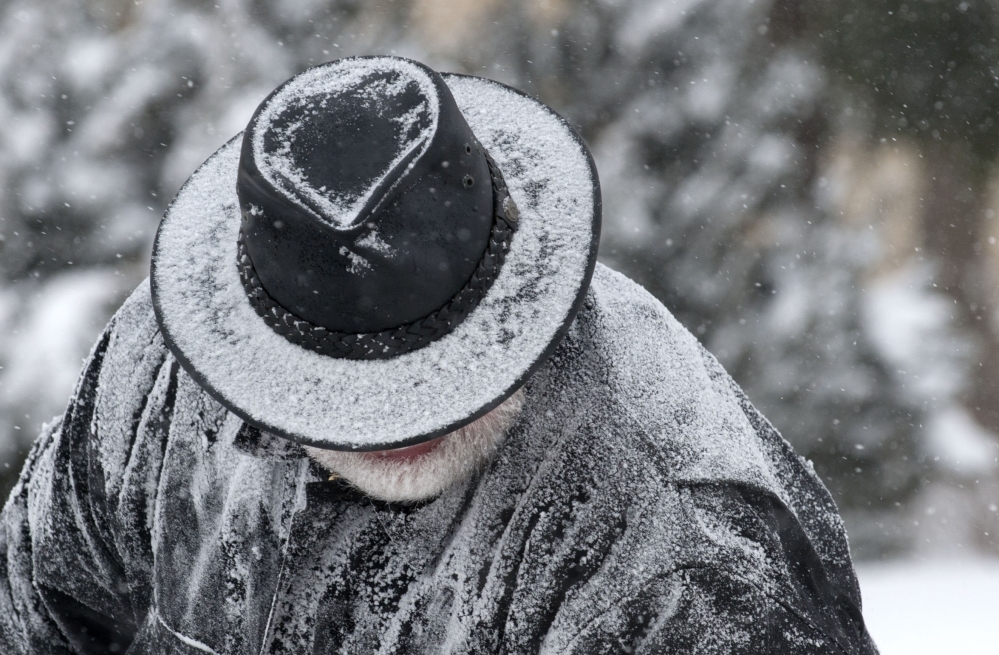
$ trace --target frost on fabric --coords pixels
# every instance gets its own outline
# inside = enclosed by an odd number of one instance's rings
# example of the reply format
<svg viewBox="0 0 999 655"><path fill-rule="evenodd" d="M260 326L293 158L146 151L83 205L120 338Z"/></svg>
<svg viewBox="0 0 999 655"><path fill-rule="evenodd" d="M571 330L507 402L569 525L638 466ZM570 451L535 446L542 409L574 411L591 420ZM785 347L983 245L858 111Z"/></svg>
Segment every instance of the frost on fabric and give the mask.
<svg viewBox="0 0 999 655"><path fill-rule="evenodd" d="M0 522L6 574L0 580L0 652L57 652L64 638L50 627L59 607L38 602L39 590L53 589L99 612L114 611L138 652L272 653L525 653L670 652L689 644L699 652L874 653L872 645L844 629L850 613L834 603L860 604L842 527L825 488L746 401L714 359L647 293L619 274L598 266L583 309L554 355L526 384L524 408L498 454L481 473L426 504L406 507L375 502L332 482L300 452L255 448L242 423L194 383L158 340L148 287L137 290L96 350L66 418L41 443ZM819 563L806 556L789 558L788 544L808 543Z"/></svg>
<svg viewBox="0 0 999 655"><path fill-rule="evenodd" d="M395 252L393 248L381 238L376 230L373 228L368 231L359 239L355 243L357 245L385 255L392 256Z"/></svg>
<svg viewBox="0 0 999 655"><path fill-rule="evenodd" d="M366 271L371 269L371 265L369 261L362 256L350 250L347 247L343 246L339 249L339 254L347 258L350 263L347 270L351 273L360 275Z"/></svg>
<svg viewBox="0 0 999 655"><path fill-rule="evenodd" d="M235 268L239 210L234 192L239 137L201 166L181 192L161 225L154 257L152 279L164 329L178 351L227 402L240 408L258 424L318 444L329 443L362 448L396 443L440 431L464 420L518 384L564 324L585 276L594 236L594 181L588 158L568 126L545 106L487 80L444 76L473 133L497 161L520 211L520 224L500 274L482 302L452 333L424 348L387 360L355 361L330 358L293 345L267 327L249 304ZM366 261L359 256L350 263L363 276Z"/></svg>
<svg viewBox="0 0 999 655"><path fill-rule="evenodd" d="M307 207L318 209L317 217L341 228L350 226L373 193L391 172L418 150L417 157L427 148L436 130L439 100L432 81L424 71L411 63L392 58L350 59L308 70L281 87L266 103L259 115L253 142L254 156L262 175L292 201L300 204L303 196ZM314 186L298 160L298 154L312 145L301 142L305 114L326 111L331 104L342 103L346 97L379 115L392 113L391 100L415 89L422 101L402 116L387 116L396 128L396 148L387 166L381 173L358 188L340 189Z"/></svg>

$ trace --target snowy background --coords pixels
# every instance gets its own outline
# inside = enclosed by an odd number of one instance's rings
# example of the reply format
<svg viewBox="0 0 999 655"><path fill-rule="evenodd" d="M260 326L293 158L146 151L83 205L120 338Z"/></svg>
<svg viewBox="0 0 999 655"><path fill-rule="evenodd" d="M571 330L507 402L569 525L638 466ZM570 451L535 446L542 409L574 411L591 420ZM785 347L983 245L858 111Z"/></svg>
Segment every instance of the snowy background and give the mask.
<svg viewBox="0 0 999 655"><path fill-rule="evenodd" d="M602 259L648 286L716 355L800 453L812 460L841 507L860 568L871 629L886 653L999 652L999 572L999 22L997 0L285 0L0 0L0 492L6 493L40 424L62 410L86 353L112 311L146 274L151 239L166 204L198 164L241 129L262 97L283 80L310 65L351 54L395 54L417 58L439 69L486 76L524 88L552 105L573 122L595 152L606 198Z"/></svg>

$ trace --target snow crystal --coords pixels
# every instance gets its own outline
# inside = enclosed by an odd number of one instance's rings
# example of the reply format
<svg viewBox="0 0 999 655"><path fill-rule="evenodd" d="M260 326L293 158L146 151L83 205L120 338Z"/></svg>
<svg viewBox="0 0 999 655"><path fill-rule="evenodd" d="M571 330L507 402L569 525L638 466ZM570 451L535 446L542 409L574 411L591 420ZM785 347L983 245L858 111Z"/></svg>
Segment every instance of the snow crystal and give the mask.
<svg viewBox="0 0 999 655"><path fill-rule="evenodd" d="M252 144L255 160L262 175L293 202L300 204L299 197L304 196L321 211L319 218L330 222L335 227L349 227L383 180L418 148L417 158L426 151L436 131L439 101L433 82L426 72L412 63L395 58L343 59L328 65L307 70L279 89L261 110ZM303 123L302 119L282 124L280 119L293 111L314 108L323 109L339 95L350 95L360 99L377 110L389 111L383 99L395 97L412 89L415 84L423 100L403 116L389 118L398 125L397 149L390 163L380 175L369 183L360 195L312 185L307 176L295 160L293 150ZM268 149L271 139L279 145L277 151Z"/></svg>
<svg viewBox="0 0 999 655"><path fill-rule="evenodd" d="M375 229L371 229L365 233L363 237L355 241L355 245L363 247L385 255L392 256L395 251L389 244L382 240Z"/></svg>
<svg viewBox="0 0 999 655"><path fill-rule="evenodd" d="M361 275L367 270L371 269L370 262L362 256L350 250L343 245L339 250L339 254L347 258L350 263L347 270L352 274Z"/></svg>
<svg viewBox="0 0 999 655"><path fill-rule="evenodd" d="M452 333L422 349L387 360L355 361L329 358L292 345L265 326L249 304L237 275L235 250L240 218L235 196L220 191L234 189L239 137L224 147L194 174L173 204L160 229L154 259L152 280L165 331L186 365L194 368L206 383L250 420L275 432L294 435L312 444L372 448L445 432L513 392L558 333L580 291L590 260L595 228L594 176L590 161L569 127L547 107L483 78L444 77L476 137L498 162L520 211L520 225L499 276L479 307Z"/></svg>

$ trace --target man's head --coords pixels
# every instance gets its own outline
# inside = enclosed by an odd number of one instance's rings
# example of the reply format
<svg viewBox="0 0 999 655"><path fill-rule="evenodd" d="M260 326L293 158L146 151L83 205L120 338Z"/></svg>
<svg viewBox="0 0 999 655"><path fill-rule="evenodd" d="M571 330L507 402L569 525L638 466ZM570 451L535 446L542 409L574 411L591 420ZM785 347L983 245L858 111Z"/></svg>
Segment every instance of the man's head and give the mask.
<svg viewBox="0 0 999 655"><path fill-rule="evenodd" d="M391 56L335 60L301 73L275 90L258 108L245 133L219 150L184 185L162 221L154 247L151 280L154 305L165 343L193 378L231 411L260 430L324 450L359 452L396 449L454 433L443 445L512 396L555 350L583 301L595 265L600 221L599 184L586 146L565 121L545 105L510 88L482 78L438 73L419 63Z"/></svg>
<svg viewBox="0 0 999 655"><path fill-rule="evenodd" d="M424 347L457 327L480 302L502 268L509 240L516 228L518 215L501 172L471 130L441 77L423 65L396 58L358 58L308 70L280 86L258 107L242 139L237 188L242 216L241 228L247 296L262 310L261 317L280 328L289 327L269 310L275 305L304 328L281 334L287 339L330 357L364 360L387 359Z"/></svg>

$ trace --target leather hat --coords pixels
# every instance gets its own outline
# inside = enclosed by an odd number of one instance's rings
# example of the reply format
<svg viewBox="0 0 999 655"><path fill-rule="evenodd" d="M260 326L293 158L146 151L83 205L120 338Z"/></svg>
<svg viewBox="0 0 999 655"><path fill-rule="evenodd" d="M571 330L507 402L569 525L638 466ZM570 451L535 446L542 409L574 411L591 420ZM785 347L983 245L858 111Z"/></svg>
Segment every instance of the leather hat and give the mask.
<svg viewBox="0 0 999 655"><path fill-rule="evenodd" d="M341 59L305 71L282 84L260 104L243 133L221 148L192 175L166 212L155 240L151 278L155 311L166 343L187 371L223 405L254 426L300 442L335 449L369 450L410 445L452 431L489 411L516 390L556 347L579 308L595 264L600 218L599 182L588 150L570 126L547 106L513 89L482 78L442 74L414 61L391 56Z"/></svg>

